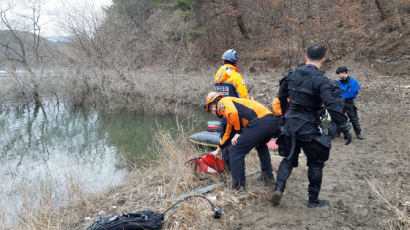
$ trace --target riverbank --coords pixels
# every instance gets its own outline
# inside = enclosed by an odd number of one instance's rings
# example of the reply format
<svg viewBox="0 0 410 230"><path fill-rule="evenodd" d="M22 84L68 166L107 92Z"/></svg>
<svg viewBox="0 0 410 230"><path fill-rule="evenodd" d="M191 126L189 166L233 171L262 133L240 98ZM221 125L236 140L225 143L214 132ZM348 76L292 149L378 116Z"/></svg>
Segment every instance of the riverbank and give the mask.
<svg viewBox="0 0 410 230"><path fill-rule="evenodd" d="M292 174L282 202L279 207L272 207L269 201L272 189L256 182L254 176L248 179L248 192L246 196L240 196L229 189L229 184L208 194L225 212L221 220L216 221L211 218L211 211L205 202L192 200L180 205L179 210L166 217L164 229L210 229L245 229L327 229L331 228L348 229L406 229L409 225L410 178L409 125L410 110L409 91L410 80L408 76L387 76L379 74L370 68L356 63L346 63L351 70L350 75L354 76L363 86L356 101L363 130L366 140L355 139L351 145L345 146L341 138L334 141L330 159L324 170L324 179L321 197L331 201L330 207L317 209L313 212L305 206L307 195L307 184L305 158L301 156L300 165ZM90 200L92 204L98 203L100 208L89 210L76 229L81 229L92 222L87 217L93 218L96 214L112 215L127 211L150 209L161 211L168 207L174 197L202 186L220 181L215 177L202 181L195 179L190 168L183 167L182 161L195 152L185 144L177 145L165 142L164 148L170 157L157 168L144 171L137 171L131 175L126 185L118 187L104 194L107 199ZM265 104L269 103L271 99L260 99L276 92L274 81L264 75L254 76L251 82L257 82L253 92L257 99ZM255 151L247 156L247 172L258 168ZM279 164L281 158L273 155L272 160L275 169ZM140 178L151 178L143 181L156 181L148 184L142 183ZM334 66L328 70L330 77L333 73ZM168 175L172 166L172 178ZM200 155L202 151L194 153Z"/></svg>
<svg viewBox="0 0 410 230"><path fill-rule="evenodd" d="M388 76L379 74L369 67L355 63L339 63L348 66L350 70L349 74L357 79L362 87L356 102L362 127L366 140L360 141L356 138L351 145L345 146L342 139L334 140L330 158L324 170L324 179L321 197L330 200L330 207L311 210L304 205L307 198L307 184L305 158L301 157L299 166L292 174L280 207L272 207L269 201L273 188L264 186L255 180L256 176L248 177L248 192L245 196L230 190L229 183L205 195L224 211L222 219L214 220L208 203L200 199L192 199L179 205L165 216L164 229L327 229L331 228L346 229L407 229L409 224L410 157L408 138L410 110L409 92L410 76ZM219 177L202 175L200 179L192 173L192 168L183 165L189 157L203 155L203 151L196 149L185 140L189 134L185 129L180 129L178 139L172 138L170 133L159 130L156 151L160 160L147 168L134 168L122 185L111 188L105 192L94 194L85 194L75 189L70 189L77 201L69 203L58 212L50 212L38 217L38 213L32 213L31 219L22 222L21 228L42 229L46 226L57 229L84 229L92 223L95 216L111 216L126 212L145 210L164 211L172 202L174 198L204 186L221 182ZM283 70L273 71L261 74L243 74L249 85L254 85L251 94L257 100L270 107L270 102L277 93L278 83L283 74ZM190 74L192 83L197 79L194 90L190 90L188 82L176 88L178 98L184 98L192 103L201 103L207 91L212 90L212 73ZM246 156L247 172L258 169L259 165L255 151ZM272 162L274 169L278 167L281 158L273 155ZM337 66L328 67L328 76L335 79L334 70ZM152 78L147 77L152 83L153 88L156 81Z"/></svg>

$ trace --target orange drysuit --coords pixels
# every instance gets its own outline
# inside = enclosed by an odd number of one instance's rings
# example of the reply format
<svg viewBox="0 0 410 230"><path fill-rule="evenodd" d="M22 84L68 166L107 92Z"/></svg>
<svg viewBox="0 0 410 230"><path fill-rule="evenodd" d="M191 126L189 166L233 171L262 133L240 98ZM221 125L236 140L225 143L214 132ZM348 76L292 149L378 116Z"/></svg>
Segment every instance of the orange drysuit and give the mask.
<svg viewBox="0 0 410 230"><path fill-rule="evenodd" d="M228 145L233 136L232 128L238 133L241 133L243 128L245 128L249 121L260 118L273 113L263 105L255 101L247 99L231 97L223 97L218 103L217 107L219 115L225 117L227 121L227 126L223 137L219 145L222 149Z"/></svg>
<svg viewBox="0 0 410 230"><path fill-rule="evenodd" d="M237 71L237 67L234 66L229 64L224 64L217 72L215 76L215 87L217 92L225 96L228 96L242 98L248 98L248 91L246 87L245 81L244 81L242 76Z"/></svg>

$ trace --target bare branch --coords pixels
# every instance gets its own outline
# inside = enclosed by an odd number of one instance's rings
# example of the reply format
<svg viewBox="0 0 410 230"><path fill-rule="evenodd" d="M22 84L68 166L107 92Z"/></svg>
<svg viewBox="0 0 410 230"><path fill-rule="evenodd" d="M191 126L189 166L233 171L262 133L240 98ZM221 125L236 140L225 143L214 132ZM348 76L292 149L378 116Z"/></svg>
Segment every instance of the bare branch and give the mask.
<svg viewBox="0 0 410 230"><path fill-rule="evenodd" d="M27 63L26 56L26 54L23 42L22 41L19 36L18 37L11 25L8 21L6 16L6 12L5 11L1 11L3 12L0 12L0 16L1 20L3 23L7 28L12 35L14 39L16 39L19 45L19 46L21 53L22 60L20 61L23 63Z"/></svg>

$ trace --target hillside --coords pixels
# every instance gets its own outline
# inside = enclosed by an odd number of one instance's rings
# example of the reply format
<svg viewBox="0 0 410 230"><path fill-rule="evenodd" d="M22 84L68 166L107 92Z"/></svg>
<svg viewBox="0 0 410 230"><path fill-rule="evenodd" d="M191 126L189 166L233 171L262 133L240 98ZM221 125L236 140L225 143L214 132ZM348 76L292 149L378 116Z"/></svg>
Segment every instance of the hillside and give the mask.
<svg viewBox="0 0 410 230"><path fill-rule="evenodd" d="M107 10L108 14L106 22L100 29L114 38L121 33L121 39L115 39L120 46L128 47L126 54L136 66L144 66L156 59L165 59L167 64L175 66L175 62L187 70L197 70L191 66L204 60L208 63L218 62L223 51L232 47L239 51L243 70L253 72L263 72L269 69L281 67L289 68L302 62L305 49L313 42L320 42L328 48L328 62L332 63L338 60L350 59L359 62L373 64L377 71L392 74L403 74L409 71L410 51L409 24L410 1L392 1L388 0L370 1L333 0L327 1L312 0L306 1L272 0L263 1L243 0L223 0L219 1L199 0L153 1L145 0L137 3L127 0L117 1Z"/></svg>
<svg viewBox="0 0 410 230"><path fill-rule="evenodd" d="M7 30L0 30L0 67L10 66L10 63L18 64L19 61L16 60L22 60L23 54L29 63L34 60L36 55L35 52L37 52L40 56L45 57L50 55L51 50L57 50L58 45L44 38L40 37L40 41L38 47L34 42L33 33L24 31L14 31L15 37L11 32ZM20 46L19 38L23 46ZM19 37L17 40L15 36Z"/></svg>

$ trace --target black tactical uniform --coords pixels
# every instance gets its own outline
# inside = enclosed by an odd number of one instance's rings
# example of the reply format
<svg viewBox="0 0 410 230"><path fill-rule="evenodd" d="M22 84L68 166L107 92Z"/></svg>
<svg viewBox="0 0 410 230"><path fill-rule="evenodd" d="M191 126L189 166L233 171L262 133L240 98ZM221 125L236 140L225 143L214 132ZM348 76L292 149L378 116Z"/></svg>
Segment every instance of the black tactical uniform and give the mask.
<svg viewBox="0 0 410 230"><path fill-rule="evenodd" d="M277 141L279 148L279 154L284 157L279 167L276 184L275 193L279 192L280 196L278 200L274 194L273 201L274 205L279 204L280 198L285 187L286 182L293 168L298 166L298 158L301 148L302 148L307 158L309 185L308 190L309 198L308 207L319 206L321 201L318 198L321 186L322 178L322 169L329 156L329 151L331 147L330 138L322 132L319 112L324 104L331 116L333 121L337 124L339 129L345 134L346 144L350 143L351 137L349 130L350 126L347 122L347 120L343 113L343 105L340 94L340 90L335 81L328 79L315 65L308 65L297 68L286 76L280 81L279 97L282 111L285 115L285 123L282 132ZM288 97L291 101L288 103Z"/></svg>

